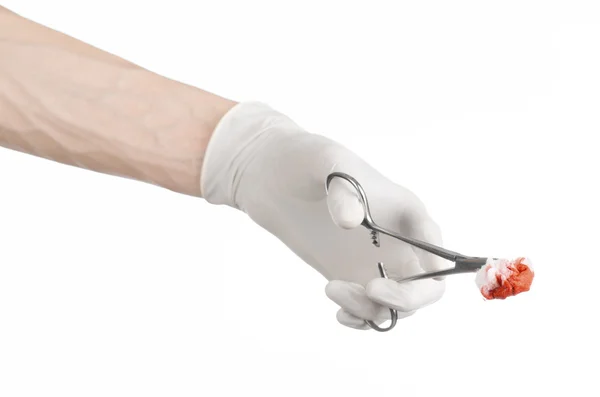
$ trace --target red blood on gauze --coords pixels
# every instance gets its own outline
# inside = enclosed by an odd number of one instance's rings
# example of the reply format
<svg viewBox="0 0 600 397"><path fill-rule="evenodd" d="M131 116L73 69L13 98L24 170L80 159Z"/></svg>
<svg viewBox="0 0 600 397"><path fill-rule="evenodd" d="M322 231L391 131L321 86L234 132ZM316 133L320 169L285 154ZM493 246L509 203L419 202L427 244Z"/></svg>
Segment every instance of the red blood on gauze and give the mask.
<svg viewBox="0 0 600 397"><path fill-rule="evenodd" d="M524 257L520 257L514 260L489 258L487 262L476 274L476 282L477 286L484 297L489 300L494 299L505 299L523 292L529 291L534 277L534 273L530 261Z"/></svg>

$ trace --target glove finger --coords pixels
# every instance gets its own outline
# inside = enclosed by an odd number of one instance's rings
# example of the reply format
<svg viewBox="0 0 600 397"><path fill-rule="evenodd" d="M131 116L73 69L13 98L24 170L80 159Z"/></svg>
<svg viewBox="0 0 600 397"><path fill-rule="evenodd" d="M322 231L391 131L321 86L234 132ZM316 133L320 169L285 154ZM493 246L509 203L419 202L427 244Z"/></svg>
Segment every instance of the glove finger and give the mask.
<svg viewBox="0 0 600 397"><path fill-rule="evenodd" d="M342 308L348 313L358 318L365 320L377 320L381 318L386 308L370 299L367 295L365 289L362 285L355 283L338 280L331 280L326 287L326 296Z"/></svg>
<svg viewBox="0 0 600 397"><path fill-rule="evenodd" d="M337 321L341 324L348 327L361 330L369 330L370 328L364 320L349 313L342 308L340 308L336 315Z"/></svg>
<svg viewBox="0 0 600 397"><path fill-rule="evenodd" d="M439 225L431 218L425 209L423 204L416 198L411 199L412 203L406 206L401 217L401 223L400 228L406 232L407 236L439 246L443 244L441 232ZM418 258L420 267L426 272L431 272L443 270L452 267L452 263L449 261L416 247L411 247ZM438 277L433 280L443 280L445 277Z"/></svg>
<svg viewBox="0 0 600 397"><path fill-rule="evenodd" d="M341 307L337 312L336 317L339 323L348 327L363 330L367 330L371 327L366 323L364 319L355 316L351 314ZM384 323L391 320L391 315L389 309L385 308L385 309L377 319L371 321L380 326ZM400 319L407 317L415 313L414 311L412 312L397 312L397 318Z"/></svg>
<svg viewBox="0 0 600 397"><path fill-rule="evenodd" d="M364 208L359 196L353 186L347 181L340 178L334 178L330 183L327 196L327 203L329 212L335 224L339 227L346 229L351 229L360 225L364 218Z"/></svg>
<svg viewBox="0 0 600 397"><path fill-rule="evenodd" d="M399 315L402 313L410 313L436 302L442 297L445 291L445 281L438 281L430 279L401 283L388 279L383 278L379 278L373 280L367 284L366 291L367 296L375 302L384 306L397 310Z"/></svg>

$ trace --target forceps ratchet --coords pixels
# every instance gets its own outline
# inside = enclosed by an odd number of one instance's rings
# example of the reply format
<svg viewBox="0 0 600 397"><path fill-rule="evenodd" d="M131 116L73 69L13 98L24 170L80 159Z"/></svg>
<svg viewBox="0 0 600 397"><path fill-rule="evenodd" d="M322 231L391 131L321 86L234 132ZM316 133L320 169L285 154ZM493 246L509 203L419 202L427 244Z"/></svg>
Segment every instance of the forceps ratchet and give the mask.
<svg viewBox="0 0 600 397"><path fill-rule="evenodd" d="M398 283L451 275L469 273L475 273L485 265L488 259L487 257L475 257L463 255L435 245L409 237L403 236L395 232L382 227L375 223L371 214L369 205L365 191L358 181L353 177L348 174L341 172L333 172L328 175L326 182L326 189L328 193L331 181L335 178L340 178L345 180L352 185L359 197L364 210L364 216L361 225L370 231L374 247L380 247L379 233L383 234L399 240L433 254L455 263L455 267L439 271L421 273L416 275L399 279L391 278ZM380 327L372 321L367 320L366 323L373 329L379 332L385 332L394 328L397 322L398 315L396 310L390 308L391 322L387 328ZM380 276L384 278L388 278L382 262L378 262L377 265Z"/></svg>

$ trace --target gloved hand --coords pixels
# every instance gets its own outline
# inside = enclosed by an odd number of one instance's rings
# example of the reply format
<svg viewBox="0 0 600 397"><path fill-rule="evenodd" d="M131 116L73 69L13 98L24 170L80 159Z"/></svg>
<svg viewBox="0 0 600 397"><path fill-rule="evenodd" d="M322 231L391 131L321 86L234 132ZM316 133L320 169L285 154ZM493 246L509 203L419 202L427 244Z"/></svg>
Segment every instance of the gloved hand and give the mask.
<svg viewBox="0 0 600 397"><path fill-rule="evenodd" d="M390 318L389 307L398 310L398 318L403 318L441 298L445 287L444 281L431 279L399 284L393 280L381 278L376 263L382 261L389 277L402 277L447 268L449 263L419 249L380 234L380 248L374 247L368 230L360 225L364 215L364 209L354 189L347 181L335 178L326 192L326 177L333 171L345 172L356 178L365 190L375 222L383 227L417 239L441 245L441 234L438 226L429 216L422 202L409 190L392 182L348 149L325 137L307 132L289 118L264 104L255 102L242 102L229 111L219 123L209 142L204 161L201 180L202 195L209 203L230 206L244 212L255 222L282 241L293 252L328 279L326 295L340 306L336 317L341 324L358 329L368 329L365 319L381 324Z"/></svg>

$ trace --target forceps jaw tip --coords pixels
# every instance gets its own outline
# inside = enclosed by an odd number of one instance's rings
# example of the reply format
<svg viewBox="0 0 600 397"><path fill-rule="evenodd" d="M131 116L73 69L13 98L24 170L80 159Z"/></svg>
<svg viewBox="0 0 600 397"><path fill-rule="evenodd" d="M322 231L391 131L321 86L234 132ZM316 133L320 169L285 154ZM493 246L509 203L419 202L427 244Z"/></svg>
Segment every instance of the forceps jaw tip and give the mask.
<svg viewBox="0 0 600 397"><path fill-rule="evenodd" d="M474 272L480 269L487 263L488 259L487 257L474 257L458 256L455 260L455 269L462 269L466 271L470 271Z"/></svg>

